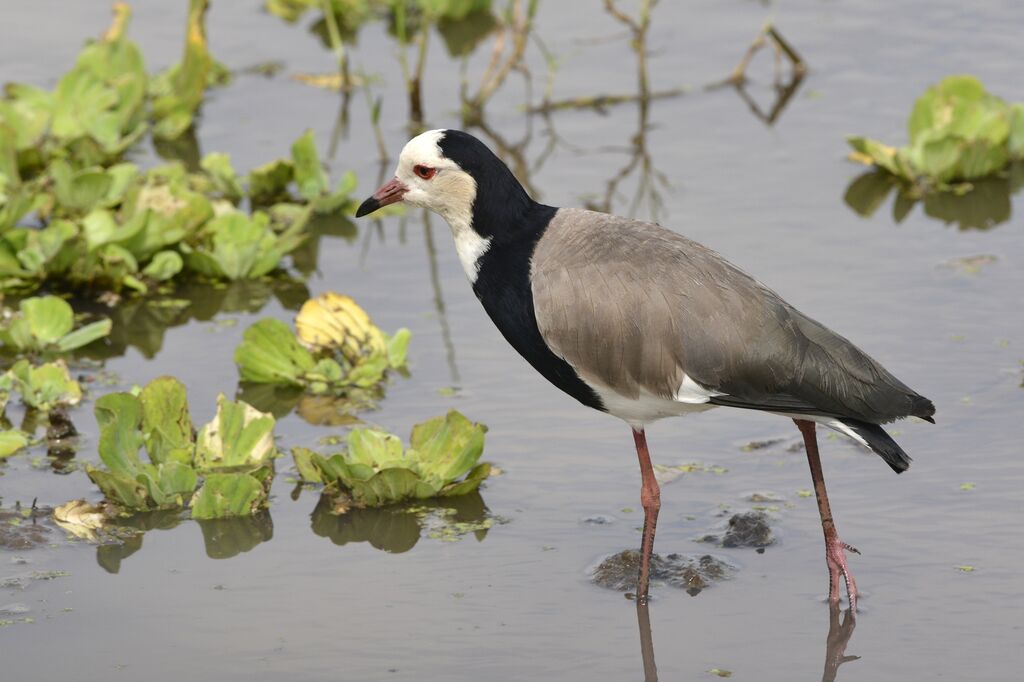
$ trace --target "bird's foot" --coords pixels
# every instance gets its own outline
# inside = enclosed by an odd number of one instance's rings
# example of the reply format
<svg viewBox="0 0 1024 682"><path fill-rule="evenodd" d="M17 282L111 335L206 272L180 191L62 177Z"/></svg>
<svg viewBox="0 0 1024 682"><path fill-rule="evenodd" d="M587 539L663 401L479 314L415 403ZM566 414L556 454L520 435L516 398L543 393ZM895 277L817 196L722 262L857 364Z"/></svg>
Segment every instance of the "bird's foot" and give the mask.
<svg viewBox="0 0 1024 682"><path fill-rule="evenodd" d="M848 550L853 553L860 554L859 550L852 546L841 541L837 536L826 538L826 560L830 577L829 602L835 604L840 601L839 584L840 575L844 579L848 596L851 611L856 612L858 593L855 580L848 566L845 552Z"/></svg>

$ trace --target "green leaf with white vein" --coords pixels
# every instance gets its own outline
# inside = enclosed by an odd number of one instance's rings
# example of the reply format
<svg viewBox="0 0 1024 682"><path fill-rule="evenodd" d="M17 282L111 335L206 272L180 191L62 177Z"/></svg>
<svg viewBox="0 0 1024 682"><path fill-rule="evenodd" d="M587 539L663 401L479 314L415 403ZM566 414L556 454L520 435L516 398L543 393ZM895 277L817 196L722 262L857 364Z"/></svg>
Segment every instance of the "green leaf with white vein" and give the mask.
<svg viewBox="0 0 1024 682"><path fill-rule="evenodd" d="M214 419L200 430L197 440L194 464L201 471L211 471L240 468L255 469L268 463L275 454L273 435L274 419L270 414L261 412L245 403L228 400L222 393L218 398L217 412Z"/></svg>

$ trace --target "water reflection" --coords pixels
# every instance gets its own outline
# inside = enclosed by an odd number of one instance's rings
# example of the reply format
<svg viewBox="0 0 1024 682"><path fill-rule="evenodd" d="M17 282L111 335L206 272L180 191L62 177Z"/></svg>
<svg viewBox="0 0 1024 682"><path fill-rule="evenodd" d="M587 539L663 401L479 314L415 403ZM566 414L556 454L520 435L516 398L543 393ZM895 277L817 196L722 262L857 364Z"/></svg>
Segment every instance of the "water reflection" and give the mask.
<svg viewBox="0 0 1024 682"><path fill-rule="evenodd" d="M822 682L835 682L839 668L843 663L858 660L861 656L848 656L845 652L856 626L856 615L850 608L842 612L838 604L829 604L829 624L826 638L825 659ZM658 678L653 639L653 633L648 604L637 602L636 611L643 670L645 682L657 682Z"/></svg>
<svg viewBox="0 0 1024 682"><path fill-rule="evenodd" d="M379 400L384 397L384 388L380 385L368 388L348 388L344 395L307 395L301 387L261 383L240 382L235 397L263 412L268 412L278 419L288 416L294 411L308 423L317 426L342 426L360 423L356 413L376 408Z"/></svg>
<svg viewBox="0 0 1024 682"><path fill-rule="evenodd" d="M1011 166L1004 174L971 182L973 188L964 194L948 191L917 196L890 174L879 171L869 171L858 176L847 186L844 196L844 202L859 215L866 218L872 217L893 193L892 217L896 224L902 223L917 203L922 203L925 216L939 220L948 225L956 224L959 230L987 230L1010 220L1012 213L1012 196L1024 186L1024 164L1018 163Z"/></svg>
<svg viewBox="0 0 1024 682"><path fill-rule="evenodd" d="M649 610L649 603L645 601L636 601L636 607L639 637L645 682L657 682L658 678L657 669L654 656L654 648L652 631Z"/></svg>
<svg viewBox="0 0 1024 682"><path fill-rule="evenodd" d="M721 83L709 86L707 90L713 90L723 86L731 86L759 120L769 127L774 125L799 88L807 72L806 63L792 45L786 41L773 25L768 24L756 37L734 70L731 76ZM767 45L771 45L775 52L772 88L774 96L771 106L763 109L748 90L749 80L746 74L751 61L756 54ZM790 62L791 68L787 77L783 78L782 62L784 58Z"/></svg>
<svg viewBox="0 0 1024 682"><path fill-rule="evenodd" d="M391 553L401 553L411 550L424 534L439 539L455 540L471 531L478 541L483 541L488 531L489 511L478 490L462 496L433 500L425 500L413 505L398 505L381 508L353 508L342 514L335 514L333 499L323 494L311 516L311 528L316 535L329 538L334 544L341 546L351 543L367 542L376 549Z"/></svg>
<svg viewBox="0 0 1024 682"><path fill-rule="evenodd" d="M196 521L202 532L206 554L210 559L228 559L251 550L263 542L271 540L273 536L273 522L269 511L265 510L252 516ZM170 530L190 521L176 511L156 511L137 514L117 521L115 530L136 531L115 544L103 544L97 547L96 561L107 573L118 574L123 561L142 549L145 532L156 530Z"/></svg>
<svg viewBox="0 0 1024 682"><path fill-rule="evenodd" d="M329 538L335 545L366 542L375 548L390 553L403 553L412 549L422 537L452 542L471 534L479 541L483 541L492 525L503 521L491 515L479 491L461 496L420 501L413 505L398 505L381 508L351 508L341 514L336 513L334 501L328 496L321 495L311 515L311 529L317 536ZM122 562L142 549L145 535L150 531L174 529L193 522L180 511L157 511L136 514L116 521L106 529L108 541L96 548L97 564L110 574L119 574ZM260 544L273 539L274 528L270 510L264 510L252 516L194 521L202 532L206 555L211 559L228 559L250 551ZM299 494L293 494L292 499L298 500Z"/></svg>
<svg viewBox="0 0 1024 682"><path fill-rule="evenodd" d="M840 608L838 604L829 604L829 628L826 640L826 654L822 682L834 682L839 666L844 663L859 659L859 656L848 656L844 653L856 626L856 615L851 609L847 609L842 615L842 619L840 622Z"/></svg>
<svg viewBox="0 0 1024 682"><path fill-rule="evenodd" d="M309 297L309 290L304 282L285 277L254 280L241 280L228 283L213 283L187 282L167 293L145 298L127 298L110 307L91 301L76 302L76 310L87 311L110 318L113 323L110 335L100 342L91 344L78 353L81 357L100 360L123 356L129 348L135 348L147 359L154 359L162 349L166 332L170 328L184 325L192 321L211 321L220 313L258 313L273 297L286 310L297 310Z"/></svg>
<svg viewBox="0 0 1024 682"><path fill-rule="evenodd" d="M424 210L423 215L424 237L428 256L430 276L434 297L434 305L440 327L442 341L446 351L446 357L452 383L457 386L460 382L460 376L456 362L456 353L448 319L441 284L437 260L437 252L433 237L432 225L429 212Z"/></svg>
<svg viewBox="0 0 1024 682"><path fill-rule="evenodd" d="M97 547L96 558L98 565L109 573L115 574L119 573L122 561L133 555L142 548L144 532L152 530L168 530L176 527L183 521L180 513L176 511L158 511L136 514L120 520L116 526L132 531L137 531L117 543L103 544Z"/></svg>
<svg viewBox="0 0 1024 682"><path fill-rule="evenodd" d="M238 517L222 519L197 520L203 534L205 550L210 559L227 559L254 549L256 546L273 538L273 524L270 512L266 510L251 517Z"/></svg>

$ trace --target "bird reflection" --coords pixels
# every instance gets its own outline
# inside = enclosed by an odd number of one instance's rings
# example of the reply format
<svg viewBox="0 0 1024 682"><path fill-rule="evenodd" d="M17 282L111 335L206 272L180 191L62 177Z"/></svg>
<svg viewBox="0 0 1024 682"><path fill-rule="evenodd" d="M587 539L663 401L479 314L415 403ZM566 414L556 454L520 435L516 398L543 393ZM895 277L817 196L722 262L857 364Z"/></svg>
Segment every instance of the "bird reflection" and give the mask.
<svg viewBox="0 0 1024 682"><path fill-rule="evenodd" d="M839 668L843 663L858 660L861 656L848 656L845 652L856 626L856 615L850 608L842 612L838 604L829 604L829 625L826 638L825 659L822 682L835 682ZM657 682L658 676L654 650L653 635L648 604L637 602L636 610L644 678L645 682Z"/></svg>
<svg viewBox="0 0 1024 682"><path fill-rule="evenodd" d="M636 606L639 635L645 682L657 682L658 678L657 669L654 656L654 649L648 602L637 600Z"/></svg>
<svg viewBox="0 0 1024 682"><path fill-rule="evenodd" d="M837 672L840 665L847 662L859 659L859 656L845 656L845 651L856 625L856 615L852 609L846 609L840 622L840 606L832 602L829 606L829 628L826 640L826 654L822 682L833 682L836 678Z"/></svg>

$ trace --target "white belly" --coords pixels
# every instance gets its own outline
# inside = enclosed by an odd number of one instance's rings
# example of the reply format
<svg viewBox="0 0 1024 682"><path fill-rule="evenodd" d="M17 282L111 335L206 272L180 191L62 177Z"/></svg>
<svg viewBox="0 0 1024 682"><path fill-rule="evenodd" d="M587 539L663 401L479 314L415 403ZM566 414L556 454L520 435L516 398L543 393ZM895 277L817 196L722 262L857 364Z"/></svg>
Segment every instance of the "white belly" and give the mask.
<svg viewBox="0 0 1024 682"><path fill-rule="evenodd" d="M674 399L661 397L642 391L637 398L627 397L606 387L590 384L592 389L598 394L609 414L620 418L637 428L657 420L712 409L717 406L704 402L684 402Z"/></svg>

